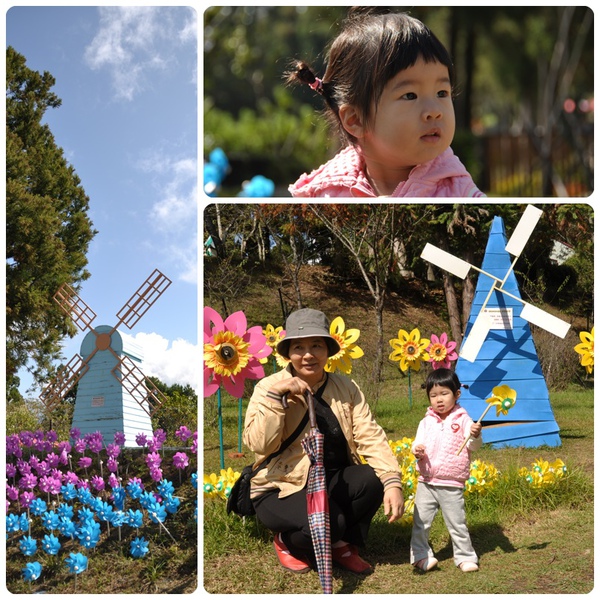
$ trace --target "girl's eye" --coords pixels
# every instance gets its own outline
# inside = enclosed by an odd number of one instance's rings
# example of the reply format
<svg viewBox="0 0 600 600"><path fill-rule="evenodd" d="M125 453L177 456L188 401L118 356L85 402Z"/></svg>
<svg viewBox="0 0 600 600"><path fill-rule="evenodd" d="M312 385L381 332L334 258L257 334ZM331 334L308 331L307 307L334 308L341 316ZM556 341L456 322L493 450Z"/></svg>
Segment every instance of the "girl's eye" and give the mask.
<svg viewBox="0 0 600 600"><path fill-rule="evenodd" d="M415 100L417 97L418 96L414 93L412 91L401 96L401 99L406 100Z"/></svg>
<svg viewBox="0 0 600 600"><path fill-rule="evenodd" d="M438 93L438 97L442 98L446 98L450 96L451 95L449 91L447 90L440 90Z"/></svg>

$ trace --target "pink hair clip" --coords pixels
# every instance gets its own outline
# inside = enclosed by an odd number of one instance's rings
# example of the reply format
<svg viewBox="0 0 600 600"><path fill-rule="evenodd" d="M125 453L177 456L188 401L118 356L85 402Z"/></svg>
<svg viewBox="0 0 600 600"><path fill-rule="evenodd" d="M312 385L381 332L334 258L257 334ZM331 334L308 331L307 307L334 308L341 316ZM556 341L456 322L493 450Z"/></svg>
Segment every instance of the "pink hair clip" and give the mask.
<svg viewBox="0 0 600 600"><path fill-rule="evenodd" d="M321 79L316 77L315 76L315 81L312 83L308 84L313 90L318 92L321 93L322 91L323 83Z"/></svg>

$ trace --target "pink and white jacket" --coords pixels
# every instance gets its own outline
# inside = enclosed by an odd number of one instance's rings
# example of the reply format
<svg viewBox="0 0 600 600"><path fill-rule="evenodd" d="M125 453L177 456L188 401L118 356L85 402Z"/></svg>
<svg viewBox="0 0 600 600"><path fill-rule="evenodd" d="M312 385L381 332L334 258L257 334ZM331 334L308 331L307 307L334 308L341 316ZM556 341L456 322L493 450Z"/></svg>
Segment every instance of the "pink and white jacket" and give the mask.
<svg viewBox="0 0 600 600"><path fill-rule="evenodd" d="M444 420L429 406L425 416L419 424L412 448L420 444L424 444L426 449L424 457L418 461L419 481L434 485L462 487L469 476L470 470L470 451L479 449L482 444L481 434L478 438L471 438L459 456L456 453L466 438L470 436L470 429L473 422L465 410L457 403Z"/></svg>
<svg viewBox="0 0 600 600"><path fill-rule="evenodd" d="M292 185L288 189L293 197L377 197L365 173L365 162L354 146L348 146L326 163L309 174L304 174ZM478 189L464 166L454 154L450 147L439 156L431 161L415 166L411 171L407 180L399 183L391 197L486 197L483 193Z"/></svg>

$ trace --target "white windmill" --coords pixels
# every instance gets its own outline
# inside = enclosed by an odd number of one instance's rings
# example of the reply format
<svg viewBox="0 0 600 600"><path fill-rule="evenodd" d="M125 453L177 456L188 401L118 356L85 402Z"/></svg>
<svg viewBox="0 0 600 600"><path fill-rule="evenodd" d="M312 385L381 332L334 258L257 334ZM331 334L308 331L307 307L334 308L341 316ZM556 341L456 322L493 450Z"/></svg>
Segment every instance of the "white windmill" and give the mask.
<svg viewBox="0 0 600 600"><path fill-rule="evenodd" d="M514 271L514 267L543 212L532 205L528 205L512 235L507 243L502 218L493 218L482 270L428 243L420 256L441 268L464 279L472 268L480 273L466 331L455 370L461 381L469 386L461 395L461 404L474 419L480 416L487 405L485 401L494 386L505 384L516 390L518 401L508 415L489 413L484 423L483 441L496 447L509 446L527 446L531 447L560 445L559 428L552 411L548 390L531 333L530 323L564 339L570 327L568 323L522 300Z"/></svg>
<svg viewBox="0 0 600 600"><path fill-rule="evenodd" d="M126 439L125 446L132 447L136 445L135 438L138 433L152 434L151 415L164 399L163 395L140 369L143 359L141 348L132 337L118 330L122 324L131 330L172 282L157 269L153 272L117 313L118 321L113 327L105 326L91 327L96 314L77 294L68 284L63 284L53 298L80 331L89 330L82 342L80 352L58 371L57 376L43 391L40 398L46 409L53 410L73 386L78 383L72 426L80 429L82 435L100 430L105 439L111 439L116 431L124 432Z"/></svg>
<svg viewBox="0 0 600 600"><path fill-rule="evenodd" d="M464 280L471 268L490 278L493 283L474 323L461 345L459 356L469 361L474 362L493 325L493 313L489 312L486 308L490 298L495 291L506 295L522 304L520 317L533 324L563 339L570 328L570 324L524 301L504 288L505 284L542 214L541 210L530 204L526 208L514 231L505 247L506 251L515 258L502 279L488 272L484 271L457 257L428 243L424 248L421 254L422 258Z"/></svg>

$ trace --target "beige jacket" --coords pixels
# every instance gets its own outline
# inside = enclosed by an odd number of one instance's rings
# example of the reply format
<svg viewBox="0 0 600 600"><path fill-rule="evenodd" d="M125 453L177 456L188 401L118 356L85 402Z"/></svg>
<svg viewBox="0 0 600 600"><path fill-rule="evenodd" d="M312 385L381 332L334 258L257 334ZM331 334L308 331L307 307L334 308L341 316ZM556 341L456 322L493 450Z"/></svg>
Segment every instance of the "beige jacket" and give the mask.
<svg viewBox="0 0 600 600"><path fill-rule="evenodd" d="M369 406L356 383L344 375L330 373L322 398L328 403L339 422L348 443L349 457L352 463L359 464L361 455L375 471L385 487L401 487L401 481L399 465L391 450L384 431L373 419ZM288 408L284 409L281 404L265 396L275 382L292 377L289 367L263 379L256 385L246 413L243 441L256 455L254 466L260 463L265 457L278 450L284 440L294 432L307 410L303 396L288 396ZM301 490L306 483L311 460L303 452L300 441L311 427L307 422L306 428L286 450L255 475L251 484L251 496L256 497L267 491L278 488L281 498Z"/></svg>

